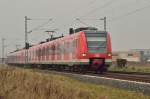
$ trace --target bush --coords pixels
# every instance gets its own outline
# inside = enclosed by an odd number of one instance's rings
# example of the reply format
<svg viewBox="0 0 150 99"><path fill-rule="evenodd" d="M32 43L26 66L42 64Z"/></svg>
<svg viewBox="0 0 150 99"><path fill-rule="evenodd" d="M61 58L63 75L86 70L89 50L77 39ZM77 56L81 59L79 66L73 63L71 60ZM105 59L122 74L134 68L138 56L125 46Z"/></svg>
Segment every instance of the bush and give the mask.
<svg viewBox="0 0 150 99"><path fill-rule="evenodd" d="M121 67L125 67L127 64L127 60L125 59L117 59L117 66L123 68Z"/></svg>

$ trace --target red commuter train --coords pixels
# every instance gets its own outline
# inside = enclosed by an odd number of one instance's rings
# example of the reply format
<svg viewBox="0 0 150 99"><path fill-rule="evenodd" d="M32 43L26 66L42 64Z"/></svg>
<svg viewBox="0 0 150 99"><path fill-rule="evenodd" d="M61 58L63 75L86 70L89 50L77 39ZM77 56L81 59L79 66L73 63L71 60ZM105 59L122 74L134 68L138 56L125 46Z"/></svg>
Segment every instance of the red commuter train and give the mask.
<svg viewBox="0 0 150 99"><path fill-rule="evenodd" d="M25 51L29 52L28 53L27 63L31 66L50 67L56 68L63 69L69 68L70 70L79 71L77 70L85 71L90 70L98 72L102 72L107 70L107 67L111 64L112 60L112 53L110 35L108 32L104 31L99 31L98 29L90 27L85 27L87 28L79 28L75 30L71 29L70 30L70 34L66 36L59 38L55 39L51 39L51 40L44 43L38 44L33 46L28 49L22 49L11 53L8 57L8 64L16 65L20 65L20 66L25 64Z"/></svg>

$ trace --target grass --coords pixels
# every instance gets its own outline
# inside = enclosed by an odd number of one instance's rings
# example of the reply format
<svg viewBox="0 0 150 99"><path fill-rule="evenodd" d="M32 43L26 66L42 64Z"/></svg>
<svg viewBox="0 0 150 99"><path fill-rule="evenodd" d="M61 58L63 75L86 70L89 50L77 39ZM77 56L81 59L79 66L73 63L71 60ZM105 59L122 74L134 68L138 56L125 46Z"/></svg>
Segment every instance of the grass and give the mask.
<svg viewBox="0 0 150 99"><path fill-rule="evenodd" d="M99 85L84 83L71 79L70 78L58 75L41 73L34 71L36 70L31 70L6 67L4 68L1 67L0 70L0 99L150 99L150 96L146 96L141 93L139 93L128 91L110 87Z"/></svg>
<svg viewBox="0 0 150 99"><path fill-rule="evenodd" d="M150 73L150 66L135 66L137 65L132 66L128 66L120 68L121 67L115 66L114 65L109 67L109 71L116 71L129 72L137 72L146 73Z"/></svg>

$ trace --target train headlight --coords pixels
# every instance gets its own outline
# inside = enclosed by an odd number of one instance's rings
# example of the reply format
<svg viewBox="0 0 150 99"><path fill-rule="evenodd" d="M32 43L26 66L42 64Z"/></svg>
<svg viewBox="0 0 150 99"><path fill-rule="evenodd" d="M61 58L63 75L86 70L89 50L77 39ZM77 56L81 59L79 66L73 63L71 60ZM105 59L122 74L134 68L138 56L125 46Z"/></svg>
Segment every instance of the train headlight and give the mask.
<svg viewBox="0 0 150 99"><path fill-rule="evenodd" d="M108 56L112 56L112 54L110 53L108 53Z"/></svg>
<svg viewBox="0 0 150 99"><path fill-rule="evenodd" d="M88 55L85 53L82 54L83 58L84 57Z"/></svg>

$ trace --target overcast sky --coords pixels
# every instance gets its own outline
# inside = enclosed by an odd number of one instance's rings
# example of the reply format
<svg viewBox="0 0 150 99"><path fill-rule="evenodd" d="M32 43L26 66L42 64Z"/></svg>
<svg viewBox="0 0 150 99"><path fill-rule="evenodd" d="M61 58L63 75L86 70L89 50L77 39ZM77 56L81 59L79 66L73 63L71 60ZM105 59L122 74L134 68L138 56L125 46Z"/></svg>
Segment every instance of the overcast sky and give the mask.
<svg viewBox="0 0 150 99"><path fill-rule="evenodd" d="M22 47L24 46L24 17L27 16L33 20L28 21L28 29L29 31L40 25L46 23L50 18L54 19L52 21L35 31L28 35L30 43L37 43L42 40L46 39L49 35L43 31L57 29L57 33L54 35L68 34L69 27L87 26L75 20L77 18L81 18L81 20L89 26L94 26L102 30L103 30L103 21L95 20L88 20L92 18L92 19L103 18L105 15L107 18L107 30L111 33L112 44L113 50L123 50L143 48L150 48L150 29L149 31L150 25L150 0L0 0L0 37L6 39L7 50L8 52L15 49L15 45L18 44ZM41 18L46 20L36 20ZM0 49L0 56L1 54L1 47ZM1 46L1 39L0 44Z"/></svg>

